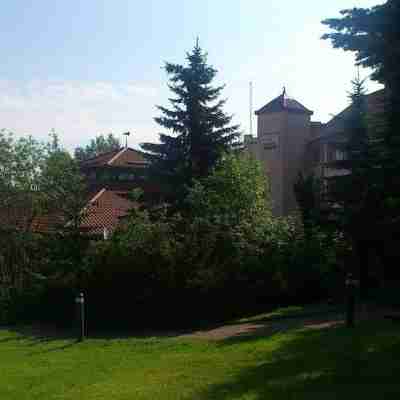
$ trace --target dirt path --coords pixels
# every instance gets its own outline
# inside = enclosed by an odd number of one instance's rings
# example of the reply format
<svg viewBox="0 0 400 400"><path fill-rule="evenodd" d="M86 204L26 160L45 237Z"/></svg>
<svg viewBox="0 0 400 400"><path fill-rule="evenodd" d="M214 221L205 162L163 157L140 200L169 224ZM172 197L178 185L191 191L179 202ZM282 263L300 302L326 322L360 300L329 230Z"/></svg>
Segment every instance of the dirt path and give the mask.
<svg viewBox="0 0 400 400"><path fill-rule="evenodd" d="M186 334L180 335L180 337L187 338L196 338L216 341L247 336L268 336L295 328L321 329L336 326L344 323L343 315L337 314L324 317L319 316L306 318L297 318L275 321L263 321L251 323L230 324L210 329L199 330Z"/></svg>
<svg viewBox="0 0 400 400"><path fill-rule="evenodd" d="M277 333L287 331L291 329L323 329L333 327L344 324L345 320L344 314L339 312L328 312L322 316L321 313L311 316L290 316L279 319L261 319L249 322L231 323L192 331L184 333L175 331L143 331L130 334L124 333L123 337L135 336L140 337L167 337L190 338L215 341L226 340L249 336L270 336ZM56 339L74 337L70 332L65 332L56 328L38 324L33 326L10 327L9 329L17 332L23 335L35 338L36 340L45 341ZM370 307L366 308L360 307L357 313L356 321L387 318L388 315L396 315L397 320L400 321L400 313L399 309ZM111 332L105 336L109 338L114 336ZM116 333L114 337L120 337L121 333ZM101 333L98 337L104 337Z"/></svg>
<svg viewBox="0 0 400 400"><path fill-rule="evenodd" d="M338 326L345 323L345 317L344 313L328 313L325 315L317 315L309 317L294 317L278 320L268 320L245 323L229 324L213 328L198 330L187 334L179 335L179 337L188 338L196 338L216 341L247 336L268 336L291 329L323 329ZM389 315L396 315L400 321L400 313L398 309L377 307L373 306L360 306L356 316L356 321L360 321L381 319L385 318Z"/></svg>

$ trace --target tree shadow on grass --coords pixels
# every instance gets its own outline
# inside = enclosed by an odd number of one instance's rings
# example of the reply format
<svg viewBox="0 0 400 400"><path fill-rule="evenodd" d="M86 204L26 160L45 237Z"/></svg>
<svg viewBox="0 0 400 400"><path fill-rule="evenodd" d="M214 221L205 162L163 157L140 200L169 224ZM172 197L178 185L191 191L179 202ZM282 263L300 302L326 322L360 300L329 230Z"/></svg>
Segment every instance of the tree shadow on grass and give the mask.
<svg viewBox="0 0 400 400"><path fill-rule="evenodd" d="M213 385L195 399L217 399L221 400L240 399L262 400L267 399L359 399L400 399L400 382L398 376L400 369L400 332L396 326L385 322L369 322L352 329L341 326L326 328L303 329L291 332L287 335L278 335L270 338L277 341L277 349L273 351L266 350L259 354L253 366L242 369L228 381ZM219 346L245 345L262 339L256 336L241 336L223 341Z"/></svg>
<svg viewBox="0 0 400 400"><path fill-rule="evenodd" d="M29 355L45 353L66 349L75 345L78 341L71 330L58 329L53 326L37 324L34 325L20 325L7 327L7 332L12 332L11 336L7 336L0 339L0 344L12 344L12 342L19 343L23 342L24 346L31 347L35 347L42 344L40 351L35 351Z"/></svg>
<svg viewBox="0 0 400 400"><path fill-rule="evenodd" d="M122 339L145 339L186 338L200 338L214 340L220 340L228 337L234 341L242 336L245 338L249 335L254 336L265 335L270 335L287 330L304 326L306 318L295 318L291 316L282 318L261 318L249 322L245 321L212 323L204 322L200 322L191 328L178 328L173 330L149 329L101 329L93 331L89 329L87 337L91 339L101 339L105 340ZM62 328L49 324L43 324L37 323L29 325L19 325L7 327L7 331L15 333L12 336L0 338L0 344L7 342L21 340L28 341L28 345L31 346L59 341L77 342L78 333L76 329L68 329ZM324 317L316 315L310 317L312 321L318 320L329 321L338 317L329 313L325 313Z"/></svg>

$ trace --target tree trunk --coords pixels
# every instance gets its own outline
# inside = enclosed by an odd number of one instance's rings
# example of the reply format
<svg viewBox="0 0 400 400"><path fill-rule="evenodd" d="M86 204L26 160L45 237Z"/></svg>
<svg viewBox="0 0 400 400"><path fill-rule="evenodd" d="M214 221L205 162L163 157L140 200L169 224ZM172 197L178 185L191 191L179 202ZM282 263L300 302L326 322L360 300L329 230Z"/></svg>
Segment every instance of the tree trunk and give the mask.
<svg viewBox="0 0 400 400"><path fill-rule="evenodd" d="M365 301L367 297L368 293L368 289L369 263L369 243L365 241L357 241L355 244L355 250L357 258L358 264L359 291L360 300Z"/></svg>

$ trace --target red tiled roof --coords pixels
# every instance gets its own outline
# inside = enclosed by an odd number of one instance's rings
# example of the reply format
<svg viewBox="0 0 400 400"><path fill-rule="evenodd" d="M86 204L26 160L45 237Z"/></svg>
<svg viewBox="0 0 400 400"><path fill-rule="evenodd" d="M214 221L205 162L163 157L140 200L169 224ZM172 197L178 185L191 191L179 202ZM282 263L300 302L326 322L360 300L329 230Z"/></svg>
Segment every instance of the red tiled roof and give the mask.
<svg viewBox="0 0 400 400"><path fill-rule="evenodd" d="M138 186L137 183L127 182L113 182L107 183L96 182L88 185L87 200L88 204L83 211L84 215L81 227L84 232L96 235L103 235L104 229L111 233L117 226L121 219L127 215L129 210L136 206L134 202L128 199L128 194L133 188ZM39 233L54 233L61 227L66 227L68 223L61 215L56 213L38 216L34 214L33 205L27 202L29 198L14 203L9 207L0 209L0 228L10 230L28 230ZM124 148L99 155L81 163L82 169L106 166L111 167L121 167L144 168L148 163L141 153L131 148ZM159 190L156 186L147 182L142 182L140 186L147 193L158 194Z"/></svg>
<svg viewBox="0 0 400 400"><path fill-rule="evenodd" d="M86 160L81 163L82 168L105 166L130 167L145 166L147 163L142 154L138 151L131 148L123 148L116 150L101 154L93 158Z"/></svg>
<svg viewBox="0 0 400 400"><path fill-rule="evenodd" d="M82 232L92 235L103 235L105 227L109 233L114 231L122 218L128 215L129 210L137 205L127 198L129 191L118 191L102 189L93 196L88 203L87 207L83 211L84 215L82 220L81 227ZM11 207L3 208L0 214L1 229L6 230L19 230L45 234L54 233L61 227L66 227L68 222L60 214L54 213L46 215L34 215L32 208L25 206L18 205Z"/></svg>
<svg viewBox="0 0 400 400"><path fill-rule="evenodd" d="M59 215L54 213L45 215L37 215L29 204L14 204L7 207L3 207L0 213L0 221L1 229L10 230L31 231L37 233L48 233L55 232L59 226L65 225L66 221Z"/></svg>
<svg viewBox="0 0 400 400"><path fill-rule="evenodd" d="M82 222L82 228L90 233L90 234L103 235L105 227L109 233L114 231L122 218L128 215L129 210L136 206L137 204L127 198L128 192L124 191L117 191L102 189L91 199L85 211L85 215Z"/></svg>

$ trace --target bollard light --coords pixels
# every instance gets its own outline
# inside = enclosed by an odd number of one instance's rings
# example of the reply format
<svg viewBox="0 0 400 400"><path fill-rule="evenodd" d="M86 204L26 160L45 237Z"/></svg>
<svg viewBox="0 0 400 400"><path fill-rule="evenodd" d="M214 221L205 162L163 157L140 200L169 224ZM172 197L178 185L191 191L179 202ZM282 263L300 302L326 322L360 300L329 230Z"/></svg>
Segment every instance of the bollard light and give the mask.
<svg viewBox="0 0 400 400"><path fill-rule="evenodd" d="M354 279L352 274L350 273L349 273L346 278L345 283L347 295L347 303L346 320L346 324L349 328L354 326L355 306L356 294L356 290L358 286L358 280Z"/></svg>
<svg viewBox="0 0 400 400"><path fill-rule="evenodd" d="M84 295L81 291L75 299L76 305L77 303L78 324L78 333L79 331L78 340L82 342L85 338L85 300Z"/></svg>

